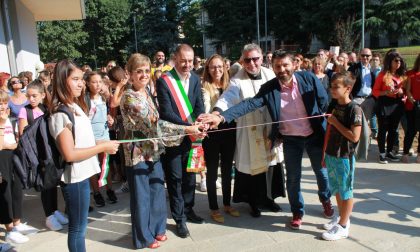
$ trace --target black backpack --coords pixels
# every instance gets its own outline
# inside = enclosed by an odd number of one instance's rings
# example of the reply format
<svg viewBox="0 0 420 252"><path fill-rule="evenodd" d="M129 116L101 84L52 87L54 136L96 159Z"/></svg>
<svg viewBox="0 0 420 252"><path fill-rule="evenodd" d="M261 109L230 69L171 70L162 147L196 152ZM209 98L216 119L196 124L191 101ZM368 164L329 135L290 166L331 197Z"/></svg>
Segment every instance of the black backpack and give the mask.
<svg viewBox="0 0 420 252"><path fill-rule="evenodd" d="M49 114L47 113L39 117L26 127L18 142L18 146L14 152L13 160L15 167L17 173L22 182L24 189L34 188L38 191L49 189L57 186L60 181L65 168L71 164L64 161L56 145L55 138L54 140L49 131L48 122ZM69 118L73 125L72 129L73 139L75 135L74 133L75 123L73 112L65 105L59 105L57 112L65 113ZM32 111L27 115L33 114Z"/></svg>

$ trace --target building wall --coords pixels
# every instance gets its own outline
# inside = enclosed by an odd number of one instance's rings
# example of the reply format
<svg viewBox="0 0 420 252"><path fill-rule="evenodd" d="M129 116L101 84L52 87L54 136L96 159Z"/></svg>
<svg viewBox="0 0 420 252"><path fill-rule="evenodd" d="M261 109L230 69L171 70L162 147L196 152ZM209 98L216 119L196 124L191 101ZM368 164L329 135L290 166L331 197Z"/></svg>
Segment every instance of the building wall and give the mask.
<svg viewBox="0 0 420 252"><path fill-rule="evenodd" d="M35 64L40 61L39 50L37 38L36 26L36 22L33 15L20 0L15 0L14 13L11 14L12 20L12 32L15 39L15 49L18 72L26 71L30 71L34 73L34 76L36 76L35 69Z"/></svg>
<svg viewBox="0 0 420 252"><path fill-rule="evenodd" d="M10 68L6 41L3 21L2 13L0 10L0 72L4 72L11 73Z"/></svg>

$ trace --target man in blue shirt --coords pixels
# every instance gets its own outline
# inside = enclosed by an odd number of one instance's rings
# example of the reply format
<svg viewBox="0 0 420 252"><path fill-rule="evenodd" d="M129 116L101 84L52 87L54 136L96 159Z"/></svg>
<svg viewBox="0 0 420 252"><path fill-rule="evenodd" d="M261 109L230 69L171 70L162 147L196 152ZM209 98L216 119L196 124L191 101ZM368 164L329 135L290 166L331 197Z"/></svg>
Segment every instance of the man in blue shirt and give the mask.
<svg viewBox="0 0 420 252"><path fill-rule="evenodd" d="M352 94L353 100L361 106L364 113L367 119L370 120L373 116L375 101L371 94L375 80L375 75L371 68L370 61L372 57L372 53L369 48L365 48L360 51L359 57L360 61L349 68L348 71L352 72L356 79L356 81L352 90Z"/></svg>

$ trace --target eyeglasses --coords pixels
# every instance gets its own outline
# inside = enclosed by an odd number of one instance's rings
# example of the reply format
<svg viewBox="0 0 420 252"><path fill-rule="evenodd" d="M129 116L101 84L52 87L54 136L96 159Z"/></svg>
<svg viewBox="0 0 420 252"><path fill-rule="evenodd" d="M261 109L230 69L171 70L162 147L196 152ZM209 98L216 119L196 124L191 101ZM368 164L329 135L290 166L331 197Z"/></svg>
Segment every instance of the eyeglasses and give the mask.
<svg viewBox="0 0 420 252"><path fill-rule="evenodd" d="M15 80L17 81L12 81L11 83L12 85L16 84L20 84L23 82L19 80Z"/></svg>
<svg viewBox="0 0 420 252"><path fill-rule="evenodd" d="M213 71L215 70L222 69L223 69L223 66L213 66L208 68Z"/></svg>
<svg viewBox="0 0 420 252"><path fill-rule="evenodd" d="M139 69L138 69L134 71L136 72L134 73L141 74L148 74L146 75L150 74L151 70L150 72L150 69L143 70Z"/></svg>
<svg viewBox="0 0 420 252"><path fill-rule="evenodd" d="M369 54L361 54L361 57L367 57L367 58L372 56Z"/></svg>
<svg viewBox="0 0 420 252"><path fill-rule="evenodd" d="M255 63L261 58L259 57L254 57L250 58L244 58L244 62L246 63L250 63L251 61L251 60Z"/></svg>

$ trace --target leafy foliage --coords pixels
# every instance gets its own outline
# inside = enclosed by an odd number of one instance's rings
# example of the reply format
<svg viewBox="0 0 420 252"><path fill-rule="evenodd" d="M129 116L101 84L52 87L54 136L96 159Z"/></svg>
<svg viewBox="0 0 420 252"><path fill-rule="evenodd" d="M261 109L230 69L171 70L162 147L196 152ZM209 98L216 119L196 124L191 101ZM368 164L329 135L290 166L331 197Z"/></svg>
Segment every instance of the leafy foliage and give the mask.
<svg viewBox="0 0 420 252"><path fill-rule="evenodd" d="M82 57L82 52L78 49L87 43L88 33L83 30L83 21L53 21L51 22L38 22L37 27L38 33L39 47L41 60L45 62L55 61L66 58L74 59Z"/></svg>

